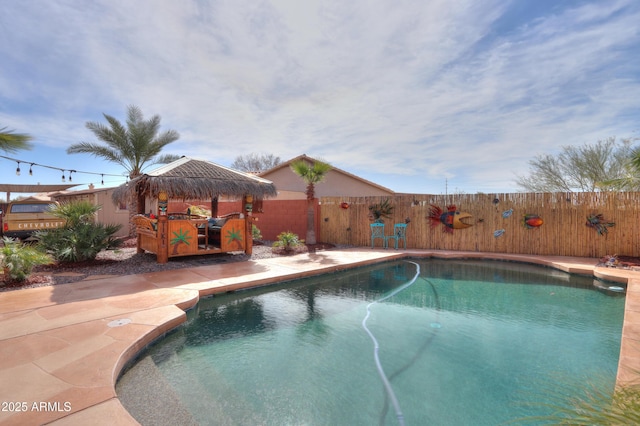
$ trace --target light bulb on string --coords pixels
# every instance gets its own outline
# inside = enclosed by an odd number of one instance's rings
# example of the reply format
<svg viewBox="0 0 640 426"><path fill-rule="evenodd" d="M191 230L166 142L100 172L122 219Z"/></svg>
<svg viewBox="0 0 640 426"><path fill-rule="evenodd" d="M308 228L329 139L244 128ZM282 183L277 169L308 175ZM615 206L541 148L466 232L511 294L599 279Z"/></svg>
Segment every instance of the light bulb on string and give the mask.
<svg viewBox="0 0 640 426"><path fill-rule="evenodd" d="M17 166L16 173L17 176L20 176L21 171L20 170L20 162L17 162Z"/></svg>
<svg viewBox="0 0 640 426"><path fill-rule="evenodd" d="M32 176L33 174L32 168L34 164L35 163L31 163L29 171L29 175Z"/></svg>
<svg viewBox="0 0 640 426"><path fill-rule="evenodd" d="M66 182L65 173L64 175L64 170L62 170L62 182Z"/></svg>
<svg viewBox="0 0 640 426"><path fill-rule="evenodd" d="M69 182L72 182L72 174L74 171L75 170L70 170L69 173Z"/></svg>
<svg viewBox="0 0 640 426"><path fill-rule="evenodd" d="M101 184L104 185L104 174L102 174L101 177Z"/></svg>

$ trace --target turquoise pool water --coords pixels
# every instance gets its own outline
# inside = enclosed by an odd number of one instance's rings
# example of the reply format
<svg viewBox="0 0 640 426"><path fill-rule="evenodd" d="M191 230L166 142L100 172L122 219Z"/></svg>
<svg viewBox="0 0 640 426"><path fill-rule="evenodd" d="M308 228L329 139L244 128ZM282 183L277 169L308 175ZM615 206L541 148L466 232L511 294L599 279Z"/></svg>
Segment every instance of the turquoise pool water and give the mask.
<svg viewBox="0 0 640 426"><path fill-rule="evenodd" d="M152 361L154 381L162 381L167 393L200 424L325 425L495 425L524 417L548 414L543 399L560 384L570 387L595 377L613 390L619 353L624 307L624 295L595 290L593 279L529 265L502 262L417 260L388 263L202 300L189 315L189 322L149 349L142 360ZM378 343L379 366L375 365L374 338ZM125 399L122 403L136 415ZM135 373L135 366L125 377Z"/></svg>

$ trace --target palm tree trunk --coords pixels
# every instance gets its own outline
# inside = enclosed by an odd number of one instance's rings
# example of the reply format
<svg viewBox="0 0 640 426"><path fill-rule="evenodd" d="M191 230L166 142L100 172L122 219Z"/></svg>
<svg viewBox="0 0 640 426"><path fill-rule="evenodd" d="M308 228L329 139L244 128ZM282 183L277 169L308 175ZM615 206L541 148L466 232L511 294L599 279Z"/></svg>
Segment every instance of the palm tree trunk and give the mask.
<svg viewBox="0 0 640 426"><path fill-rule="evenodd" d="M314 199L310 199L312 200L308 200L307 219L307 227L306 240L306 244L312 244L310 245L316 244L315 228Z"/></svg>
<svg viewBox="0 0 640 426"><path fill-rule="evenodd" d="M136 237L136 230L135 226L133 222L133 216L137 215L136 196L129 193L128 197L127 206L129 214L129 237ZM140 253L144 250L140 249L139 248L138 253Z"/></svg>

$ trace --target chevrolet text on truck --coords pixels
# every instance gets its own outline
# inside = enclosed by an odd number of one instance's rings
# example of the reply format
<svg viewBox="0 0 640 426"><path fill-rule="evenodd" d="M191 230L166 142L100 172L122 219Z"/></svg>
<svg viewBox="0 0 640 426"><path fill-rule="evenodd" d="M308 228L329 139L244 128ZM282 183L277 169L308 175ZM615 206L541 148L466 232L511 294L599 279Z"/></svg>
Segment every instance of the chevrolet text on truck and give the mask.
<svg viewBox="0 0 640 426"><path fill-rule="evenodd" d="M50 201L33 199L32 198L10 203L2 219L2 235L7 237L24 239L30 237L35 231L51 229L60 227L64 225L65 221L52 215L48 210L55 204Z"/></svg>

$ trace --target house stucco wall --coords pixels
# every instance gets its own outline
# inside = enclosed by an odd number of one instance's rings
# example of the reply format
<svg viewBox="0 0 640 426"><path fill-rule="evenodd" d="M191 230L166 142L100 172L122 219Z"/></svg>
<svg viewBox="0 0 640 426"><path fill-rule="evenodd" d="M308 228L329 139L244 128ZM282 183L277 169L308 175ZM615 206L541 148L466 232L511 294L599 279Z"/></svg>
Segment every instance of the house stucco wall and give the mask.
<svg viewBox="0 0 640 426"><path fill-rule="evenodd" d="M111 198L114 188L105 189L81 191L62 193L53 197L57 202L80 201L87 201L93 204L103 206L96 214L96 222L106 224L117 224L121 225L120 230L113 236L118 237L123 237L128 235L129 227L129 211L119 209L118 206L114 205Z"/></svg>
<svg viewBox="0 0 640 426"><path fill-rule="evenodd" d="M377 196L392 195L393 192L386 190L335 170L331 170L327 174L325 179L321 182L315 185L315 196L319 198L327 196ZM306 183L288 167L282 167L260 176L266 179L271 180L279 191L289 191L306 192Z"/></svg>

